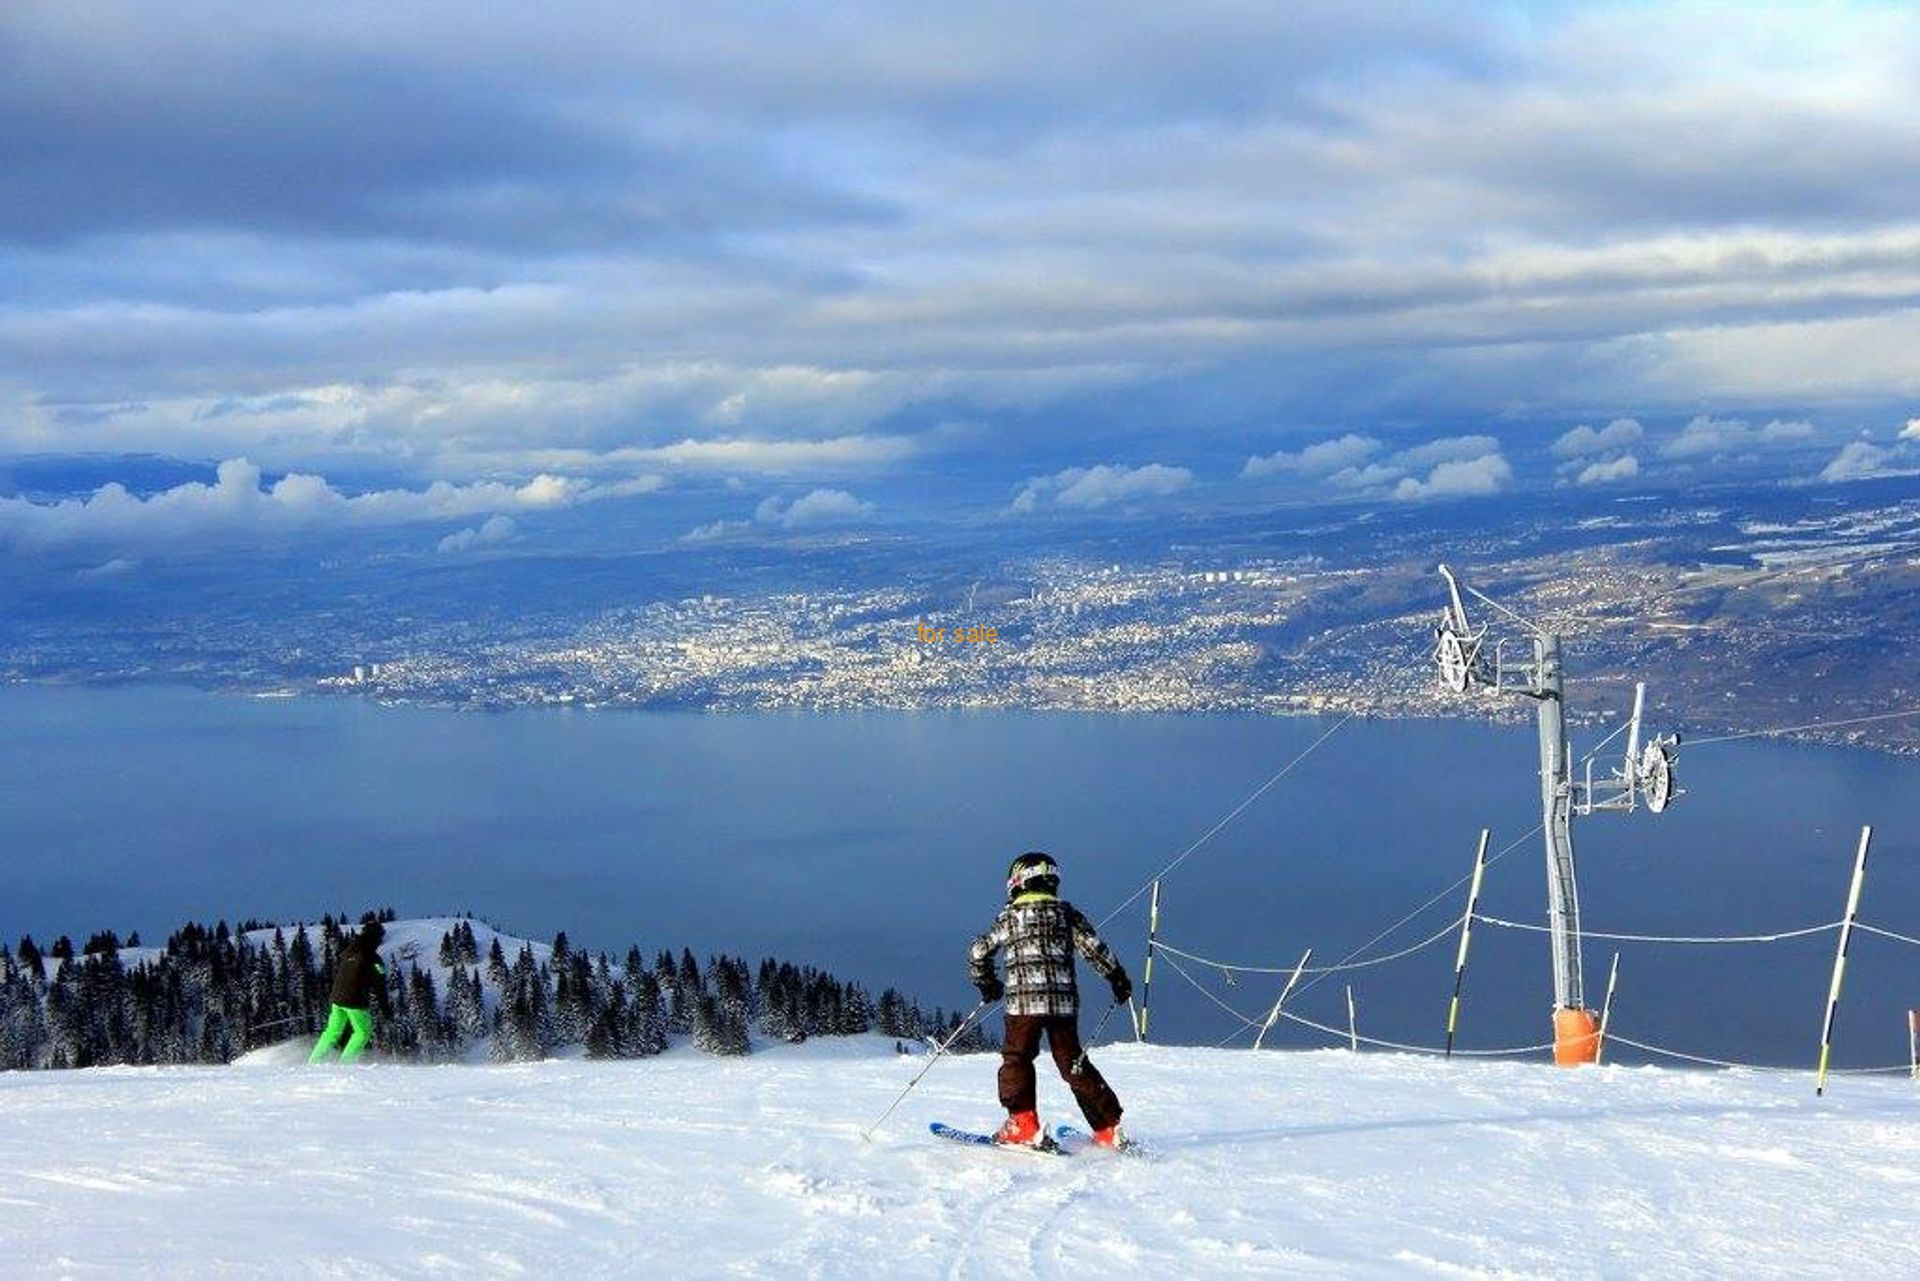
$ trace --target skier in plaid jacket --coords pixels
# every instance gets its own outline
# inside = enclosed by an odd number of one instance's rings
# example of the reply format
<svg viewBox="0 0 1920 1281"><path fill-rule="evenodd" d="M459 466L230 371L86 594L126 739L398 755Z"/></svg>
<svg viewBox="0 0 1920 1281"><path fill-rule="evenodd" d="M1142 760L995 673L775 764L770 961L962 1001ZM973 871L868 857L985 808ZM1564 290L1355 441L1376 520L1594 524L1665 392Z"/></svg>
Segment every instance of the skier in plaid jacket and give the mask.
<svg viewBox="0 0 1920 1281"><path fill-rule="evenodd" d="M1075 950L1108 982L1117 1003L1129 1000L1132 985L1125 970L1085 916L1058 895L1058 865L1047 854L1033 850L1013 860L1007 879L1009 901L990 929L972 942L969 955L972 980L985 1002L1005 998L1005 1035L998 1081L1000 1101L1010 1114L995 1140L1010 1143L1039 1143L1044 1135L1038 1122L1035 1064L1043 1032L1059 1072L1070 1087L1099 1145L1117 1146L1124 1141L1118 1125L1123 1111L1116 1095L1082 1050L1078 1027L1079 999L1074 966ZM1005 983L995 974L994 957L1005 952Z"/></svg>

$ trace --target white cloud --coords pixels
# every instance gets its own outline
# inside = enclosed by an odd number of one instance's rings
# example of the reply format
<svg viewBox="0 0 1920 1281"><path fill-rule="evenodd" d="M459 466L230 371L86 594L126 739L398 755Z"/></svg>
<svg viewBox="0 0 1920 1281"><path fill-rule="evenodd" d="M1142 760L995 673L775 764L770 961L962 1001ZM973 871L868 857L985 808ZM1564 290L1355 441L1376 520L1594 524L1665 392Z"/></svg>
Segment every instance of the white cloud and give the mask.
<svg viewBox="0 0 1920 1281"><path fill-rule="evenodd" d="M1402 479L1392 492L1395 499L1405 501L1439 497L1483 496L1496 493L1512 481L1513 473L1508 461L1496 451L1476 457L1443 462L1434 467L1425 482L1410 476Z"/></svg>
<svg viewBox="0 0 1920 1281"><path fill-rule="evenodd" d="M751 528L752 521L720 519L694 527L683 536L683 541L695 543L714 541L735 533Z"/></svg>
<svg viewBox="0 0 1920 1281"><path fill-rule="evenodd" d="M1408 470L1415 470L1450 462L1472 461L1500 451L1500 444L1496 438L1486 435L1471 435L1439 438L1396 453L1389 461Z"/></svg>
<svg viewBox="0 0 1920 1281"><path fill-rule="evenodd" d="M1872 478L1886 473L1894 457L1893 451L1872 444L1862 439L1846 442L1837 454L1821 471L1820 480L1833 483Z"/></svg>
<svg viewBox="0 0 1920 1281"><path fill-rule="evenodd" d="M490 516L481 526L467 528L445 536L437 543L437 550L443 553L458 553L480 547L511 541L516 535L517 527L512 518L502 515Z"/></svg>
<svg viewBox="0 0 1920 1281"><path fill-rule="evenodd" d="M1588 485L1609 483L1632 478L1639 474L1640 466L1637 458L1632 454L1626 454L1618 457L1592 462L1581 469L1576 478L1577 485Z"/></svg>
<svg viewBox="0 0 1920 1281"><path fill-rule="evenodd" d="M1381 461L1343 467L1328 474L1324 481L1333 488L1360 493L1381 492L1402 500L1426 497L1492 493L1512 480L1512 470L1502 455L1499 441L1491 435L1469 435L1437 438L1396 452Z"/></svg>
<svg viewBox="0 0 1920 1281"><path fill-rule="evenodd" d="M1327 483L1339 488L1353 490L1375 489L1392 483L1407 475L1404 468L1388 464L1374 463L1362 468L1346 468L1327 477Z"/></svg>
<svg viewBox="0 0 1920 1281"><path fill-rule="evenodd" d="M754 517L757 522L773 524L792 529L859 520L871 516L876 510L874 503L861 500L843 489L817 488L786 505L780 498L770 496L757 506Z"/></svg>
<svg viewBox="0 0 1920 1281"><path fill-rule="evenodd" d="M1306 476L1325 476L1356 467L1378 451L1382 447L1377 439L1349 432L1340 437L1319 442L1294 453L1279 451L1270 455L1249 457L1241 472L1242 478L1259 479L1287 473L1296 473Z"/></svg>
<svg viewBox="0 0 1920 1281"><path fill-rule="evenodd" d="M759 439L755 438L685 439L671 445L615 449L599 457L616 464L666 465L696 469L783 473L830 469L879 467L905 460L926 448L927 442L917 437L855 434L819 439Z"/></svg>
<svg viewBox="0 0 1920 1281"><path fill-rule="evenodd" d="M692 543L712 542L762 526L793 530L855 522L871 517L877 509L874 503L862 500L845 490L817 487L791 502L777 495L769 495L757 504L750 520L720 519L697 526L682 536L682 541Z"/></svg>
<svg viewBox="0 0 1920 1281"><path fill-rule="evenodd" d="M1557 439L1551 447L1551 453L1558 458L1580 458L1626 448L1638 442L1645 432L1638 420L1629 417L1613 419L1605 428L1597 429L1584 425L1576 426Z"/></svg>
<svg viewBox="0 0 1920 1281"><path fill-rule="evenodd" d="M1808 441L1816 434L1811 423L1799 420L1773 420L1758 428L1744 420L1715 418L1709 415L1700 415L1688 422L1679 435L1664 443L1659 451L1663 457L1679 459L1717 456L1760 446L1784 446Z"/></svg>
<svg viewBox="0 0 1920 1281"><path fill-rule="evenodd" d="M293 473L263 487L260 467L245 459L230 459L218 465L214 484L190 482L141 499L116 482L103 486L90 497L44 504L21 498L0 498L0 543L25 548L79 544L157 545L205 538L241 540L354 528L460 520L501 513L551 509L650 492L662 485L656 476L606 483L542 474L518 485L489 480L461 486L439 481L421 490L391 489L348 495L317 475Z"/></svg>
<svg viewBox="0 0 1920 1281"><path fill-rule="evenodd" d="M1116 463L1066 469L1047 477L1035 477L1026 482L1009 509L1017 514L1031 513L1048 499L1057 507L1089 510L1132 500L1167 496L1189 487L1195 478L1188 468L1151 463L1136 467Z"/></svg>
<svg viewBox="0 0 1920 1281"><path fill-rule="evenodd" d="M1898 435L1898 439L1902 441L1913 441L1920 442L1920 418L1910 418L1905 423Z"/></svg>
<svg viewBox="0 0 1920 1281"><path fill-rule="evenodd" d="M1751 442L1752 434L1749 424L1740 420L1716 419L1708 415L1699 415L1687 423L1679 435L1665 442L1660 449L1661 456L1673 458L1688 458L1723 453Z"/></svg>

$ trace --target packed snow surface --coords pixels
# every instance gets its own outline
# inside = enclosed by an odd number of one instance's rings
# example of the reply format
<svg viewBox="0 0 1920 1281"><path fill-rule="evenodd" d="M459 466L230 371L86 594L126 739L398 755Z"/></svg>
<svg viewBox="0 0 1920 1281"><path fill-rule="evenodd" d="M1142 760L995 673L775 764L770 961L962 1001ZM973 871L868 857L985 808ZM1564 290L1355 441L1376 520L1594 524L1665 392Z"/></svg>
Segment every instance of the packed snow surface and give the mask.
<svg viewBox="0 0 1920 1281"><path fill-rule="evenodd" d="M732 1061L681 1051L638 1062L553 1061L513 1065L304 1067L305 1041L264 1050L235 1066L0 1074L0 1269L7 1276L243 1275L402 1276L1174 1276L1476 1272L1571 1275L1913 1275L1920 1267L1920 1091L1903 1079L1839 1078L1818 1101L1809 1075L1425 1060L1397 1055L1108 1046L1097 1053L1149 1154L1084 1153L1063 1159L946 1143L926 1133L931 1119L985 1128L996 1120L993 1055L942 1059L870 1143L861 1134L925 1061L868 1037L775 1047ZM1042 1115L1052 1123L1079 1121L1043 1056Z"/></svg>

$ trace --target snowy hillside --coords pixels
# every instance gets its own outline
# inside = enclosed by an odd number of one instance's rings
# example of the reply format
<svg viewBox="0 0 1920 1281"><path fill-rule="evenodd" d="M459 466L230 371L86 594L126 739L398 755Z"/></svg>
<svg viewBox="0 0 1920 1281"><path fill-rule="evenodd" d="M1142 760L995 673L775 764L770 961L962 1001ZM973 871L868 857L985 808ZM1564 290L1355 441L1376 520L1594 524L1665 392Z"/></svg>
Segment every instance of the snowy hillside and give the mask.
<svg viewBox="0 0 1920 1281"><path fill-rule="evenodd" d="M639 1062L554 1061L506 1066L304 1068L304 1041L265 1050L232 1067L128 1068L0 1074L0 1275L244 1275L1027 1276L1509 1271L1571 1275L1912 1275L1920 1256L1911 1236L1920 1200L1920 1094L1907 1080L1844 1078L1817 1101L1808 1076L1479 1063L1328 1051L1283 1053L1116 1045L1099 1054L1151 1156L1035 1156L942 1143L925 1132L933 1118L983 1126L994 1120L994 1055L941 1061L871 1144L859 1137L919 1065L876 1037L772 1047L743 1060L679 1051ZM1042 1074L1042 1114L1071 1121L1063 1088Z"/></svg>

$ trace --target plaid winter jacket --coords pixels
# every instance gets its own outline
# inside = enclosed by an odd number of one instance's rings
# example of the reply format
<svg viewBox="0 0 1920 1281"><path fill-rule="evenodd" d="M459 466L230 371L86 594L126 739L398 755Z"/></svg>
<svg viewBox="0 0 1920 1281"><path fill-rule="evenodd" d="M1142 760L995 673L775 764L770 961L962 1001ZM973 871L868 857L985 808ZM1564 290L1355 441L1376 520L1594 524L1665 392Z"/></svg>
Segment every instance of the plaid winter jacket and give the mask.
<svg viewBox="0 0 1920 1281"><path fill-rule="evenodd" d="M968 957L975 986L994 977L994 956L1006 950L1005 1013L1010 1016L1030 1015L1072 1017L1079 1013L1073 954L1076 949L1101 976L1109 980L1124 970L1088 919L1068 902L1044 894L1023 894L1003 909L992 927L972 943Z"/></svg>

